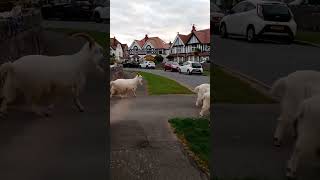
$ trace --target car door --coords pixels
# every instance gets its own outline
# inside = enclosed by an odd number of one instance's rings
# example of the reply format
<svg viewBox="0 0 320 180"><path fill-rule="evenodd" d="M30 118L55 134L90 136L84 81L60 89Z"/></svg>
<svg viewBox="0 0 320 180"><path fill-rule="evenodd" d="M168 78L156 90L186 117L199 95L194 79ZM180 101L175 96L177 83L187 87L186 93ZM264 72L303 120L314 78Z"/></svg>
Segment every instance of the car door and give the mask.
<svg viewBox="0 0 320 180"><path fill-rule="evenodd" d="M246 34L247 28L250 22L250 20L253 15L252 10L255 10L256 8L256 6L250 2L245 2L244 4L244 8L243 12L239 13L239 30L240 32L238 33L244 36L246 36Z"/></svg>
<svg viewBox="0 0 320 180"><path fill-rule="evenodd" d="M247 2L245 1L239 3L233 8L233 12L231 20L229 20L230 24L228 29L228 33L229 32L233 34L237 34L237 35L241 34L240 25L241 24L243 23L244 19L242 19L243 14L245 10L245 6Z"/></svg>
<svg viewBox="0 0 320 180"><path fill-rule="evenodd" d="M180 68L181 72L186 72L186 66L188 62L184 62L182 66Z"/></svg>
<svg viewBox="0 0 320 180"><path fill-rule="evenodd" d="M236 17L240 7L240 3L236 5L230 10L229 14L224 18L226 18L225 21L227 28L228 33L233 34L235 34L236 30L235 31L236 27Z"/></svg>

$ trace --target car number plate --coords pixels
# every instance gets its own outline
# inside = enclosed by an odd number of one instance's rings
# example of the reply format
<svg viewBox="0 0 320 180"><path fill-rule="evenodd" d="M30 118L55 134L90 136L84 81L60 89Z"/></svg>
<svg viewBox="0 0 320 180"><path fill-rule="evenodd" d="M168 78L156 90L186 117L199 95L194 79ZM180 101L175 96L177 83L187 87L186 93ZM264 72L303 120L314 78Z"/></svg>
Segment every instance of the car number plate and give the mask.
<svg viewBox="0 0 320 180"><path fill-rule="evenodd" d="M284 27L282 26L271 26L270 29L277 30L284 30Z"/></svg>

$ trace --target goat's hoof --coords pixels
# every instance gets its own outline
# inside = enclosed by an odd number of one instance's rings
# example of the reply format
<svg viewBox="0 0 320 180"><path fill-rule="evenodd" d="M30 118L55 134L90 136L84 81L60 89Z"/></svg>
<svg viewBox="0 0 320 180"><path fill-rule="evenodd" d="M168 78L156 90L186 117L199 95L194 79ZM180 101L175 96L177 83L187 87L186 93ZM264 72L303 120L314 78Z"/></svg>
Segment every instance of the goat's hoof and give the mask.
<svg viewBox="0 0 320 180"><path fill-rule="evenodd" d="M273 140L273 145L276 147L280 147L281 145L281 140L280 142L279 138L274 137Z"/></svg>
<svg viewBox="0 0 320 180"><path fill-rule="evenodd" d="M296 176L294 172L289 168L286 169L286 174L287 180L296 180Z"/></svg>

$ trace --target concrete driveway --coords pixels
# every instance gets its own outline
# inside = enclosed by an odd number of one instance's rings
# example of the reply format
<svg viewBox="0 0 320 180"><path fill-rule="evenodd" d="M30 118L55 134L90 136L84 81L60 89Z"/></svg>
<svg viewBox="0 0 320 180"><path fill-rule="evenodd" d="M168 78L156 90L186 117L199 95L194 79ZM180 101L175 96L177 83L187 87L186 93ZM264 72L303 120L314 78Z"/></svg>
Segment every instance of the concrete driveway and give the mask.
<svg viewBox="0 0 320 180"><path fill-rule="evenodd" d="M125 99L111 98L111 104L110 115L111 119L110 123L111 135L111 179L149 180L179 179L194 180L201 180L208 179L184 153L184 151L170 127L168 120L174 117L184 117L197 116L200 109L196 108L194 104L196 96L192 95L173 95L151 96L146 96L145 87L139 87L137 97Z"/></svg>
<svg viewBox="0 0 320 180"><path fill-rule="evenodd" d="M320 55L320 48L315 47L292 44L291 45L268 42L249 43L241 39L222 39L217 35L212 36L214 56L214 63L220 64L240 72L257 79L269 85L270 85L277 79L297 70L309 69L320 70L320 63L319 59Z"/></svg>
<svg viewBox="0 0 320 180"><path fill-rule="evenodd" d="M210 83L210 77L208 76L193 74L194 75L180 74L178 72L174 72L166 71L155 69L145 69L129 68L125 68L126 70L131 71L142 71L147 72L165 77L172 79L185 86L193 90L195 87L201 84L206 83Z"/></svg>

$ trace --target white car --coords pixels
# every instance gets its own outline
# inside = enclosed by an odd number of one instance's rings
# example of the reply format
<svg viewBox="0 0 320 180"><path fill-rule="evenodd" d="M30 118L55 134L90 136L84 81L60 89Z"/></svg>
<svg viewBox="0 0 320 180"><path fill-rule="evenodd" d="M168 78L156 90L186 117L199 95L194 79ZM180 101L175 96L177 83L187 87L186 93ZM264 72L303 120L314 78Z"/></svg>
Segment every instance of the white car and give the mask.
<svg viewBox="0 0 320 180"><path fill-rule="evenodd" d="M140 69L141 68L144 68L149 69L150 68L155 69L155 63L151 61L143 61L143 62L139 64Z"/></svg>
<svg viewBox="0 0 320 180"><path fill-rule="evenodd" d="M103 20L107 20L110 19L110 10L109 1L105 1L101 3L97 3L97 7L93 10L93 17L95 22L99 23L103 21Z"/></svg>
<svg viewBox="0 0 320 180"><path fill-rule="evenodd" d="M182 66L179 66L179 73L188 73L189 75L194 74L201 74L203 73L203 69L201 64L198 62L191 61L188 61L184 62Z"/></svg>
<svg viewBox="0 0 320 180"><path fill-rule="evenodd" d="M297 29L297 25L294 19L293 14L287 4L281 2L275 1L251 0L244 0L233 7L226 16L223 17L220 22L220 32L222 37L226 37L229 35L236 35L245 36L249 42L255 41L259 37L271 35L274 36L288 36L290 41L294 40L296 33Z"/></svg>

